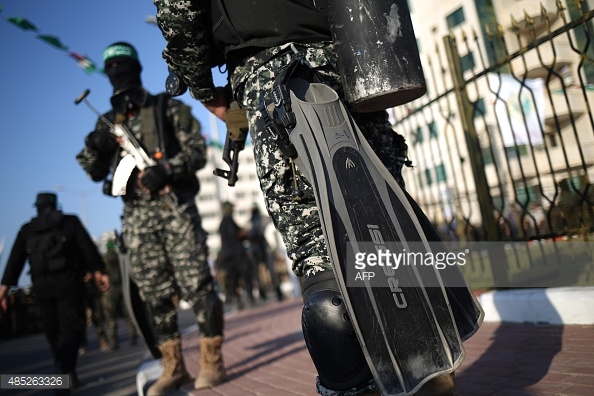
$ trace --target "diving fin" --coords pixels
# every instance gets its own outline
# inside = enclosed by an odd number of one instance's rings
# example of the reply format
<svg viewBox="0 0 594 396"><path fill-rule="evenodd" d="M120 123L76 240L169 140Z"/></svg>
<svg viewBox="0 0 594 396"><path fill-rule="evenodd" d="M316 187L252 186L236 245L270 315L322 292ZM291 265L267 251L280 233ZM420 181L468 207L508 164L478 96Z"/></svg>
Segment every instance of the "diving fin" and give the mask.
<svg viewBox="0 0 594 396"><path fill-rule="evenodd" d="M286 79L286 88L290 95L290 111L295 117L290 125L284 124L298 155L294 162L314 188L322 226L337 282L372 374L382 395L411 395L432 378L452 372L460 365L464 357L462 341L477 330L483 320L483 313L474 296L469 290L461 274L455 274L463 286L450 289L443 286L439 272L432 266L401 266L396 269L385 265L373 285L367 280L353 287L353 260L356 253L376 253L376 244L407 249L412 241L430 251L429 240L440 241L430 224L416 204L400 187L372 150L334 90L320 83L312 83L300 78ZM448 271L459 271L458 267L449 267Z"/></svg>

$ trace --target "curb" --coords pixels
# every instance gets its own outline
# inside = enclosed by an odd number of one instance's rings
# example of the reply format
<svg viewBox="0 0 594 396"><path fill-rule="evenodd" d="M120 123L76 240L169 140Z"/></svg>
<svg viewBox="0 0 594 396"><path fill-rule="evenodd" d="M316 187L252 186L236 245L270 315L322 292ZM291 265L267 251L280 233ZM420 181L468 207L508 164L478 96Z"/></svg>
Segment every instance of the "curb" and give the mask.
<svg viewBox="0 0 594 396"><path fill-rule="evenodd" d="M482 293L478 299L485 313L484 322L491 322L530 323L560 325L594 325L594 287L567 287L565 288L550 288L495 291Z"/></svg>

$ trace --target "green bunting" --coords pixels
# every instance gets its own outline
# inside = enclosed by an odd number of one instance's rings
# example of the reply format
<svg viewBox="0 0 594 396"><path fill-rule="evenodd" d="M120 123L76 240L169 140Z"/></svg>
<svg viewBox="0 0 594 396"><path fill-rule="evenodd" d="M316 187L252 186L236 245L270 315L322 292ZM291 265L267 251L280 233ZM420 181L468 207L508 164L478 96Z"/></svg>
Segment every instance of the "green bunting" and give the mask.
<svg viewBox="0 0 594 396"><path fill-rule="evenodd" d="M88 74L92 74L96 72L104 74L103 70L97 68L94 62L84 55L74 52L68 52L69 56L77 61L77 65L81 68ZM25 31L31 31L39 33L37 26L27 19L22 17L13 16L5 19L12 24ZM42 34L37 34L36 37L44 42L61 51L68 51L68 47L62 43L59 37L54 35ZM0 12L4 11L2 5L0 5Z"/></svg>
<svg viewBox="0 0 594 396"><path fill-rule="evenodd" d="M43 41L58 49L65 51L69 49L63 45L58 37L50 35L38 35L37 37Z"/></svg>
<svg viewBox="0 0 594 396"><path fill-rule="evenodd" d="M18 27L26 31L38 31L38 28L32 23L26 19L25 18L17 17L8 17L7 20Z"/></svg>

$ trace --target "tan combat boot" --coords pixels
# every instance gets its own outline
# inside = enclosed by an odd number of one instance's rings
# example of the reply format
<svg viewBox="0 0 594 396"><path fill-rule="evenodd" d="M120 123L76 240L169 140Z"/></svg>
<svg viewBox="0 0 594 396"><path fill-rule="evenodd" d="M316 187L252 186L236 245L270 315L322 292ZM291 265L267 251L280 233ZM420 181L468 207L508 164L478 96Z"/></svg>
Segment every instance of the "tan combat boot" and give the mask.
<svg viewBox="0 0 594 396"><path fill-rule="evenodd" d="M434 378L423 385L415 395L418 396L457 396L459 395L455 388L455 376L453 372L452 373L439 376Z"/></svg>
<svg viewBox="0 0 594 396"><path fill-rule="evenodd" d="M200 364L200 372L194 383L194 388L197 389L210 388L227 381L227 377L222 358L221 349L223 338L222 336L216 336L214 337L205 337L201 338Z"/></svg>
<svg viewBox="0 0 594 396"><path fill-rule="evenodd" d="M181 350L181 338L174 338L163 343L158 347L162 354L162 359L161 363L163 368L163 373L152 386L148 389L147 396L163 396L178 389L182 384L191 380L190 376L186 369Z"/></svg>

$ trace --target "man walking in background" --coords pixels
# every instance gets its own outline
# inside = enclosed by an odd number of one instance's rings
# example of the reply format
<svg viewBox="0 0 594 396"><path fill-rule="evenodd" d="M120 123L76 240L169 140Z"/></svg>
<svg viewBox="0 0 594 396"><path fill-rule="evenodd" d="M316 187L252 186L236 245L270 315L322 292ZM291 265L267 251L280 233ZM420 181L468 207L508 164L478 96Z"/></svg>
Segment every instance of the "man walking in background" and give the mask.
<svg viewBox="0 0 594 396"><path fill-rule="evenodd" d="M97 334L99 349L104 352L109 350L105 326L106 324L103 309L102 301L103 293L92 281L92 273L86 273L83 278L85 285L86 294L85 297L85 309L87 321L87 327L93 327ZM83 338L79 350L79 354L82 355L86 353L88 346L87 329L83 333ZM110 276L110 290L112 286Z"/></svg>
<svg viewBox="0 0 594 396"><path fill-rule="evenodd" d="M236 303L238 309L244 309L244 304L242 294L240 290L240 285L244 289L251 304L254 304L253 287L253 277L252 264L248 258L243 242L249 237L248 233L237 225L233 217L234 207L231 202L224 202L222 205L222 212L223 216L219 228L219 232L221 240L221 251L219 256L218 265L224 270L225 274L224 283L225 283L226 303Z"/></svg>
<svg viewBox="0 0 594 396"><path fill-rule="evenodd" d="M254 203L252 208L250 221L249 236L249 243L251 258L255 267L254 270L257 275L260 294L261 299L266 299L267 296L266 283L262 277L268 272L270 285L274 290L279 301L283 299L283 295L281 290L279 277L274 266L274 260L269 250L269 246L264 233L266 224L257 204ZM264 266L263 267L264 274L261 274L260 265Z"/></svg>
<svg viewBox="0 0 594 396"><path fill-rule="evenodd" d="M76 388L79 383L75 368L78 351L85 327L85 288L83 280L84 273L90 273L99 290L104 291L109 288L109 277L104 273L105 267L97 247L77 216L62 213L57 207L57 194L49 192L38 193L35 203L38 215L20 228L6 265L0 288L0 305L5 312L7 305L7 294L9 286L17 285L25 264L28 259L33 287L36 293L46 336L53 354L56 370L70 376L70 388ZM69 394L68 389L62 393Z"/></svg>

